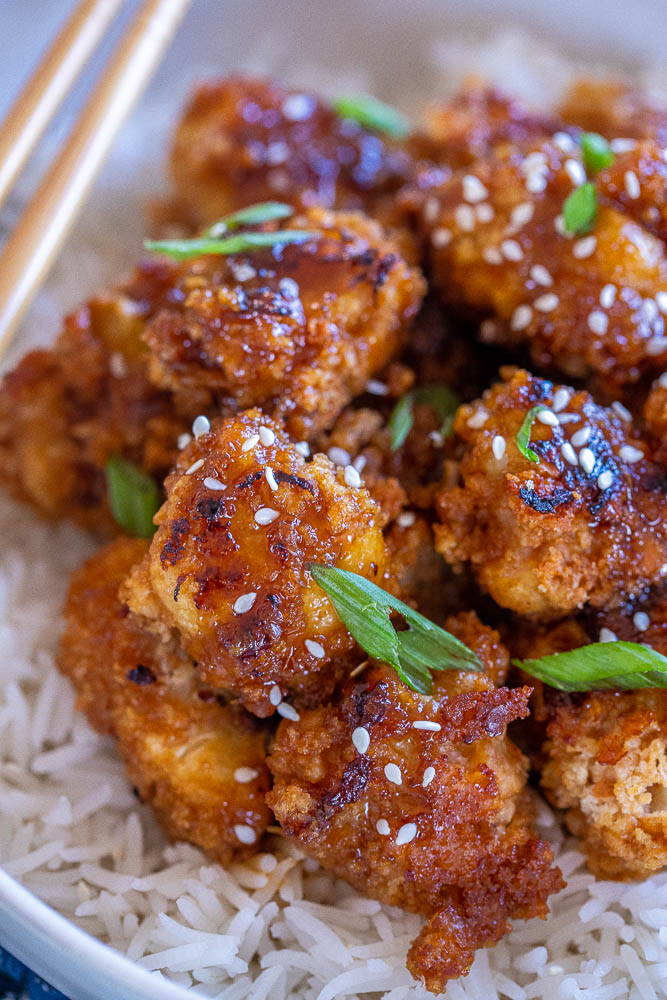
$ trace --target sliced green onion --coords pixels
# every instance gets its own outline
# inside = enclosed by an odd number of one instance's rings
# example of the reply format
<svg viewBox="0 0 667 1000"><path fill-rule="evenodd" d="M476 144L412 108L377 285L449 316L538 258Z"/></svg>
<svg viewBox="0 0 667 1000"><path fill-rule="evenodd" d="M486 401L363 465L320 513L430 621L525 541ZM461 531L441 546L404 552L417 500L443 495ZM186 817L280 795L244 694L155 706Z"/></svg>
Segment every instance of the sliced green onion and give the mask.
<svg viewBox="0 0 667 1000"><path fill-rule="evenodd" d="M455 414L460 402L456 394L445 385L431 385L417 388L405 394L396 404L389 418L388 425L391 436L391 450L397 450L404 443L413 425L414 419L413 409L415 405L428 405L434 410L441 421L439 433L443 439L447 437L451 431Z"/></svg>
<svg viewBox="0 0 667 1000"><path fill-rule="evenodd" d="M356 121L363 126L374 131L385 133L397 139L407 136L411 130L411 125L408 119L398 110L370 95L364 94L357 95L345 95L337 97L332 103L332 107L340 117Z"/></svg>
<svg viewBox="0 0 667 1000"><path fill-rule="evenodd" d="M293 207L284 203L274 202L264 202L252 205L230 214L215 222L202 233L203 236L212 237L220 237L229 231L244 227L256 226L271 221L283 219L291 216L294 212Z"/></svg>
<svg viewBox="0 0 667 1000"><path fill-rule="evenodd" d="M583 133L579 140L584 166L592 175L607 167L612 165L615 160L615 156L607 140L597 133Z"/></svg>
<svg viewBox="0 0 667 1000"><path fill-rule="evenodd" d="M481 671L483 667L476 654L463 643L428 619L362 576L342 569L313 564L309 568L313 578L329 597L340 619L359 644L370 656L393 667L402 681L414 690L426 694L432 691L431 670L458 670ZM390 619L390 609L400 614L410 628L404 631L396 631Z"/></svg>
<svg viewBox="0 0 667 1000"><path fill-rule="evenodd" d="M539 463L539 456L530 446L530 438L533 424L539 412L548 408L546 406L539 404L530 409L526 415L518 432L516 438L516 445L521 454L528 460L534 463Z"/></svg>
<svg viewBox="0 0 667 1000"><path fill-rule="evenodd" d="M596 190L593 182L587 182L574 190L565 201L563 207L563 221L566 232L571 234L580 235L590 231L596 219L598 207Z"/></svg>
<svg viewBox="0 0 667 1000"><path fill-rule="evenodd" d="M586 645L570 651L545 656L537 659L515 660L514 664L552 687L565 691L586 691L603 689L630 690L645 688L667 688L667 657L652 648L632 642L614 641Z"/></svg>
<svg viewBox="0 0 667 1000"><path fill-rule="evenodd" d="M109 501L114 519L128 535L149 538L155 533L153 518L160 506L160 495L156 483L140 469L120 456L114 456L106 463L106 476Z"/></svg>
<svg viewBox="0 0 667 1000"><path fill-rule="evenodd" d="M235 234L225 238L199 237L191 239L179 239L155 241L146 239L143 244L146 250L164 254L176 260L184 260L209 254L218 255L230 255L253 251L257 249L289 244L297 244L319 238L321 234L316 232L294 229L296 230L279 230L272 232L251 232Z"/></svg>

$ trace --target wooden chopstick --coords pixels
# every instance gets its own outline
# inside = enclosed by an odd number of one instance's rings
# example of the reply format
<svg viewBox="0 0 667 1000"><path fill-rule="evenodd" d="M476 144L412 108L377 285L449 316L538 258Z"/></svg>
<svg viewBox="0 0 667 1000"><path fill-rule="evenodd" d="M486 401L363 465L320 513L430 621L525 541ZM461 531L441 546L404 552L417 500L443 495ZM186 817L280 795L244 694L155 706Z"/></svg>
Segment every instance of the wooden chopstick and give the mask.
<svg viewBox="0 0 667 1000"><path fill-rule="evenodd" d="M19 222L0 254L0 359L9 347L16 327L65 237L98 171L119 128L146 85L188 5L191 0L145 0L92 93L64 147L28 205Z"/></svg>
<svg viewBox="0 0 667 1000"><path fill-rule="evenodd" d="M82 0L46 54L35 72L0 126L0 205L2 204L15 178L55 112L100 41L111 20L124 0Z"/></svg>

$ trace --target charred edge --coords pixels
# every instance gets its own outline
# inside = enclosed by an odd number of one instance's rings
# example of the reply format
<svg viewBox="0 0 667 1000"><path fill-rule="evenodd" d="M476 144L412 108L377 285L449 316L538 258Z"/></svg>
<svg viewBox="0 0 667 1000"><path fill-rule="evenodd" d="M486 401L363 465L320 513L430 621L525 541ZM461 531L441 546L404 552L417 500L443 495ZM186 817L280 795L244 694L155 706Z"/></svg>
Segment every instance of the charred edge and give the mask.
<svg viewBox="0 0 667 1000"><path fill-rule="evenodd" d="M573 494L569 491L558 487L552 494L546 497L539 497L534 490L523 487L519 491L519 495L525 504L537 512L542 513L554 513L559 506L571 502L573 498Z"/></svg>
<svg viewBox="0 0 667 1000"><path fill-rule="evenodd" d="M332 794L325 796L318 806L315 815L315 822L320 823L327 823L333 816L347 805L359 800L365 789L370 777L371 765L370 758L360 755L346 765L337 790Z"/></svg>
<svg viewBox="0 0 667 1000"><path fill-rule="evenodd" d="M173 592L173 601L177 603L181 587L186 578L186 574L180 574L177 579L177 582Z"/></svg>
<svg viewBox="0 0 667 1000"><path fill-rule="evenodd" d="M190 530L190 524L188 518L184 517L180 517L173 522L171 528L171 536L164 545L160 554L160 559L163 566L168 565L175 565L183 551L186 538Z"/></svg>
<svg viewBox="0 0 667 1000"><path fill-rule="evenodd" d="M147 686L156 682L156 676L150 668L142 664L138 664L136 667L129 670L126 676L129 681L139 686Z"/></svg>
<svg viewBox="0 0 667 1000"><path fill-rule="evenodd" d="M243 480L237 484L236 489L242 489L246 488L250 486L262 478L263 472L264 471L260 470L250 474Z"/></svg>
<svg viewBox="0 0 667 1000"><path fill-rule="evenodd" d="M274 472L275 479L279 483L288 483L288 484L308 491L313 495L315 495L315 488L314 484L294 474L283 472L279 470Z"/></svg>
<svg viewBox="0 0 667 1000"><path fill-rule="evenodd" d="M199 501L196 506L196 509L199 514L207 520L211 520L216 517L220 510L221 506L221 501L208 497Z"/></svg>

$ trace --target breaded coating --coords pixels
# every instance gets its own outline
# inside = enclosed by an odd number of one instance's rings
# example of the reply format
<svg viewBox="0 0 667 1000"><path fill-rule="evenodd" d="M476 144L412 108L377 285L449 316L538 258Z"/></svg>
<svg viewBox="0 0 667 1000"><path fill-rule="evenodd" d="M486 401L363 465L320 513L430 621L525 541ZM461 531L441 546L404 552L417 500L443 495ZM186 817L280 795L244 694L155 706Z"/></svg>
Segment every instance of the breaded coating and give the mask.
<svg viewBox="0 0 667 1000"><path fill-rule="evenodd" d="M62 672L72 679L78 695L77 704L97 729L114 735L129 776L141 799L151 806L168 837L201 846L224 864L253 854L270 819L264 798L270 782L264 756L267 735L261 725L237 706L220 704L213 691L199 684L194 663L172 643L165 643L139 626L118 596L119 586L135 564L146 555L148 542L120 537L92 557L73 576L65 612L65 628L57 661Z"/></svg>
<svg viewBox="0 0 667 1000"><path fill-rule="evenodd" d="M449 979L468 972L476 949L497 942L508 929L511 917L545 916L547 896L563 885L548 845L534 835L525 784L526 762L504 733L509 722L526 714L529 689L495 689L485 676L442 672L442 688L432 697L412 693L388 668L379 667L346 686L339 702L304 713L299 722L281 722L269 761L275 784L267 799L288 837L293 838L306 852L370 897L425 915L429 921L408 951L408 969L434 993L440 993Z"/></svg>
<svg viewBox="0 0 667 1000"><path fill-rule="evenodd" d="M271 200L285 201L302 210L316 205L331 208L378 210L382 201L387 201L413 173L413 162L406 146L364 128L356 122L343 119L318 97L308 92L290 90L272 80L236 75L197 88L175 132L171 155L171 172L182 215L195 226L201 226L249 204Z"/></svg>
<svg viewBox="0 0 667 1000"><path fill-rule="evenodd" d="M274 712L283 697L301 706L325 701L348 664L354 643L323 591L313 581L308 570L309 563L323 563L349 569L383 585L387 555L382 534L383 514L359 482L354 468L336 470L323 454L307 462L278 425L256 409L233 418L214 422L211 430L186 447L166 483L167 500L156 516L158 527L146 558L134 572L124 594L132 610L145 618L148 627L160 632L174 630L199 666L202 681L234 693L251 712L264 717Z"/></svg>
<svg viewBox="0 0 667 1000"><path fill-rule="evenodd" d="M624 598L660 581L667 573L667 486L664 468L654 462L650 444L639 438L623 408L602 408L587 394L537 378L521 370L503 369L504 382L493 387L476 403L459 408L454 429L464 443L458 487L445 486L438 499L439 524L435 528L437 550L453 565L469 562L477 580L500 605L525 615L548 619L560 618L589 602L596 607L619 606ZM537 405L544 407L531 424L530 447L540 460L532 463L518 449L516 438L528 412Z"/></svg>
<svg viewBox="0 0 667 1000"><path fill-rule="evenodd" d="M545 728L539 758L541 786L552 805L566 810L566 822L571 831L581 839L591 870L601 878L641 878L667 866L667 691L660 689L628 691L602 691L570 695L544 688L539 711ZM567 622L538 636L532 643L525 639L526 656L538 656L573 648L588 642L622 640L646 644L667 656L667 592L664 586L627 610L588 616L584 623Z"/></svg>
<svg viewBox="0 0 667 1000"><path fill-rule="evenodd" d="M479 332L484 343L502 344L515 349L526 344L535 365L542 369L556 367L575 378L593 374L613 397L618 387L638 381L643 374L658 373L667 365L664 292L667 288L667 257L664 243L653 234L664 232L665 164L653 143L618 156L614 166L593 178L599 207L589 232L575 236L565 232L562 213L567 198L587 180L579 146L564 132L527 148L504 144L466 171L462 169L443 182L424 174L423 182L403 197L408 212L416 210L434 285L445 303L484 319Z"/></svg>
<svg viewBox="0 0 667 1000"><path fill-rule="evenodd" d="M183 392L202 391L236 409L258 405L273 416L284 418L294 439L309 438L330 424L350 398L362 390L368 378L391 359L400 348L407 325L417 312L426 286L419 271L406 265L395 242L388 238L378 224L359 214L336 214L320 209L314 209L288 222L287 227L316 233L311 241L228 257L211 256L174 267L174 287L180 292L148 322L144 337L151 351L150 376L154 384Z"/></svg>
<svg viewBox="0 0 667 1000"><path fill-rule="evenodd" d="M663 464L667 467L667 373L663 373L653 386L645 402L643 415L649 434L654 440L658 448L658 454Z"/></svg>
<svg viewBox="0 0 667 1000"><path fill-rule="evenodd" d="M667 111L664 104L653 103L649 95L628 82L616 79L579 78L569 89L560 107L560 113L563 119L587 131L596 132L612 140L617 138L636 139L654 139L664 147L667 143Z"/></svg>

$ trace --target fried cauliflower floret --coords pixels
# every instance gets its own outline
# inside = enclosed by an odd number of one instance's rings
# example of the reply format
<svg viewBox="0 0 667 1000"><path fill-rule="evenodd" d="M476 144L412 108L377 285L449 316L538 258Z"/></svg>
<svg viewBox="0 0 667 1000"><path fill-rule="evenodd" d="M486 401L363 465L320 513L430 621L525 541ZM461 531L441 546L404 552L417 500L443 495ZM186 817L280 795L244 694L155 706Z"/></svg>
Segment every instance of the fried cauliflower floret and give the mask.
<svg viewBox="0 0 667 1000"><path fill-rule="evenodd" d="M354 571L382 584L387 561L380 510L349 470L336 469L322 454L307 463L278 425L255 409L232 419L216 421L209 432L187 446L166 483L167 500L156 516L158 527L146 558L133 574L125 595L132 610L143 616L148 627L160 631L175 630L192 657L198 662L202 680L236 695L247 709L263 717L274 712L282 696L301 706L327 699L345 668L354 644L323 591L313 581L307 567L312 563L325 563Z"/></svg>
<svg viewBox="0 0 667 1000"><path fill-rule="evenodd" d="M423 914L429 921L408 951L408 969L434 993L441 993L448 979L467 973L477 948L495 943L508 930L511 917L545 916L547 895L561 887L560 873L551 867L550 847L534 835L525 785L526 762L504 734L508 722L526 714L529 689L495 689L485 676L451 674L443 690L432 697L419 695L404 686L388 668L376 668L357 682L349 682L338 703L306 712L299 722L281 722L269 761L275 784L267 799L287 836L320 862L370 897Z"/></svg>
<svg viewBox="0 0 667 1000"><path fill-rule="evenodd" d="M527 344L536 367L556 367L573 377L594 375L613 397L617 387L636 382L644 374L661 372L667 363L666 319L660 310L667 284L667 257L664 244L654 233L663 233L666 166L656 146L619 155L614 165L593 178L599 208L588 233L576 236L565 231L562 212L566 200L586 179L579 146L563 132L526 149L505 144L467 170L459 170L443 183L425 176L423 184L405 195L405 205L417 207L418 223L426 243L433 283L445 303L466 311L473 310L483 321L480 332L482 341L517 348Z"/></svg>
<svg viewBox="0 0 667 1000"><path fill-rule="evenodd" d="M303 210L317 204L327 208L366 209L372 212L382 200L390 198L413 172L412 158L404 146L367 130L354 121L343 119L314 94L289 90L274 81L242 76L233 76L197 88L175 132L171 155L172 178L186 218L195 225L203 225L248 204L278 199Z"/></svg>
<svg viewBox="0 0 667 1000"><path fill-rule="evenodd" d="M612 140L619 138L632 139L654 139L663 146L667 143L667 112L664 105L652 103L650 96L623 80L582 78L572 85L561 104L560 113L564 120L578 126L587 131L594 131Z"/></svg>
<svg viewBox="0 0 667 1000"><path fill-rule="evenodd" d="M238 409L256 405L284 420L295 439L309 438L332 422L351 397L362 390L368 378L391 359L401 346L405 329L418 310L425 286L421 273L405 264L395 243L386 237L378 224L358 214L335 214L314 208L301 217L290 221L288 227L313 232L314 238L302 244L282 245L249 255L209 256L189 265L175 283L182 293L148 322L144 337L151 351L150 375L153 382L166 388L206 392Z"/></svg>
<svg viewBox="0 0 667 1000"><path fill-rule="evenodd" d="M453 565L469 562L477 580L500 605L525 615L554 620L590 602L594 607L619 606L624 598L660 581L667 572L667 496L665 470L653 461L650 445L638 437L625 413L597 406L588 394L533 377L525 371L505 369L504 380L475 403L459 408L454 429L464 443L459 486L443 489L438 499L439 524L435 528L437 550ZM544 406L531 426L530 447L539 460L530 462L518 449L517 436L528 413L534 406Z"/></svg>
<svg viewBox="0 0 667 1000"><path fill-rule="evenodd" d="M65 612L65 629L59 652L59 668L73 681L78 697L77 704L96 728L115 737L129 777L143 801L150 805L169 838L189 841L212 853L222 864L253 854L270 818L263 797L270 784L265 759L266 734L259 723L237 706L219 704L213 691L200 685L193 662L172 643L165 643L139 626L118 596L119 586L135 564L145 556L148 542L120 537L96 554L73 576Z"/></svg>

